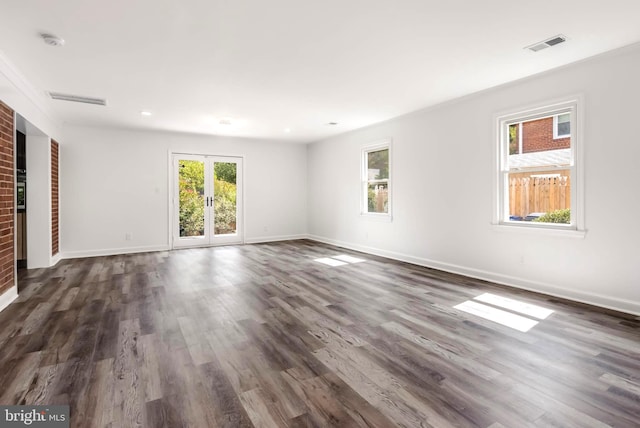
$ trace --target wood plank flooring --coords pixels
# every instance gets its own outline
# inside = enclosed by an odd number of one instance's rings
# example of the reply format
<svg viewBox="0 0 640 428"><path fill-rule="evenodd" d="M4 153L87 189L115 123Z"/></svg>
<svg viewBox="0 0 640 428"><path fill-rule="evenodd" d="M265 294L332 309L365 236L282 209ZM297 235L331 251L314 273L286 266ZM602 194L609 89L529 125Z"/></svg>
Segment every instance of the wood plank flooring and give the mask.
<svg viewBox="0 0 640 428"><path fill-rule="evenodd" d="M26 271L20 276L20 297L0 314L0 404L70 404L73 427L503 427L638 427L640 419L640 319L477 280L303 240L297 241L67 260L50 269ZM550 309L555 312L525 333L459 310L453 307L486 292ZM332 267L314 260L344 254L366 260Z"/></svg>

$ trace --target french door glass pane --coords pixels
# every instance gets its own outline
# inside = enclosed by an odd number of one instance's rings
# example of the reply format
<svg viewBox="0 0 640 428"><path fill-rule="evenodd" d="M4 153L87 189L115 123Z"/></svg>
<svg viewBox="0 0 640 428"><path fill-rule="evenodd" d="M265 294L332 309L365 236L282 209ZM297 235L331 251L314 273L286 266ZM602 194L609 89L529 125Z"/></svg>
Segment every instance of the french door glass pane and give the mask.
<svg viewBox="0 0 640 428"><path fill-rule="evenodd" d="M205 220L204 187L205 183L204 179L205 165L203 161L189 160L179 160L179 221L180 237L203 237L205 234Z"/></svg>
<svg viewBox="0 0 640 428"><path fill-rule="evenodd" d="M236 201L237 189L237 164L234 162L215 162L214 167L214 235L223 235L234 234L238 231L236 225L237 219L237 205Z"/></svg>

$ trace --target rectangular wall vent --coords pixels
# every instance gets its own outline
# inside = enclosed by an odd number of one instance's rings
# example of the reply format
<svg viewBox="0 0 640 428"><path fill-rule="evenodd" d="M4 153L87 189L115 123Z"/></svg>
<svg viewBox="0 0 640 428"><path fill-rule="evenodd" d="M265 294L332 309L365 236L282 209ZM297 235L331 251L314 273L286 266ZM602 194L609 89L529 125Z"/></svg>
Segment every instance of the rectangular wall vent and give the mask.
<svg viewBox="0 0 640 428"><path fill-rule="evenodd" d="M551 38L541 42L536 43L532 45L525 47L525 49L528 49L534 52L537 52L544 49L557 45L566 41L566 37L562 35L558 35Z"/></svg>
<svg viewBox="0 0 640 428"><path fill-rule="evenodd" d="M106 100L104 99L88 97L73 95L54 92L49 92L50 97L55 100L60 100L74 102L89 104L97 105L106 106Z"/></svg>

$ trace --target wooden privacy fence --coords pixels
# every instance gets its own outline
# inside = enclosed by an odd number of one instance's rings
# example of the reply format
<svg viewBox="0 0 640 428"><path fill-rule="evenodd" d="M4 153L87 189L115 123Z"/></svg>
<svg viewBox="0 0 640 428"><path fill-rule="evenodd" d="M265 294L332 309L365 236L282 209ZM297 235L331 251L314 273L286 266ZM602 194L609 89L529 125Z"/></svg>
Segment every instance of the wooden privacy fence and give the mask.
<svg viewBox="0 0 640 428"><path fill-rule="evenodd" d="M556 210L570 208L571 199L570 182L570 170L562 170L555 174L545 175L537 175L529 173L509 174L509 193L510 215L524 217L531 213L544 213Z"/></svg>
<svg viewBox="0 0 640 428"><path fill-rule="evenodd" d="M370 206L369 208L370 212L382 213L387 212L388 194L388 188L380 186L376 186L373 192L369 194L370 202Z"/></svg>

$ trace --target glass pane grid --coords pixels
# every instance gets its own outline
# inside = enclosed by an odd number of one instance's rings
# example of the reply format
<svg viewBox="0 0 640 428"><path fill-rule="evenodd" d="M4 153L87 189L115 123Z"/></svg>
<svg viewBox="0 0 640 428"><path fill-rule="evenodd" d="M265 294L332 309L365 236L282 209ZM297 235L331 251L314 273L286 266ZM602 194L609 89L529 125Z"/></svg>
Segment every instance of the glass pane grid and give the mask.
<svg viewBox="0 0 640 428"><path fill-rule="evenodd" d="M383 183L379 184L368 184L367 189L367 202L368 212L373 213L388 213L388 209L389 191L387 183Z"/></svg>
<svg viewBox="0 0 640 428"><path fill-rule="evenodd" d="M389 149L384 149L382 150L372 151L367 153L367 176L368 180L372 180L389 179Z"/></svg>
<svg viewBox="0 0 640 428"><path fill-rule="evenodd" d="M513 221L529 221L539 223L571 223L571 178L574 166L572 141L569 134L572 115L571 111L562 110L531 118L505 123L502 144L501 170L504 181L504 212L509 216L504 220Z"/></svg>
<svg viewBox="0 0 640 428"><path fill-rule="evenodd" d="M237 233L237 164L234 162L216 162L214 165L214 208L213 216L214 228L214 235L231 235Z"/></svg>
<svg viewBox="0 0 640 428"><path fill-rule="evenodd" d="M179 227L180 237L203 237L205 233L204 188L204 162L192 160L179 160Z"/></svg>
<svg viewBox="0 0 640 428"><path fill-rule="evenodd" d="M386 148L378 149L365 152L365 168L364 187L366 194L365 200L367 213L389 214L389 147Z"/></svg>
<svg viewBox="0 0 640 428"><path fill-rule="evenodd" d="M563 170L518 172L505 174L507 193L510 221L529 221L553 223L570 223L571 194L571 169Z"/></svg>

